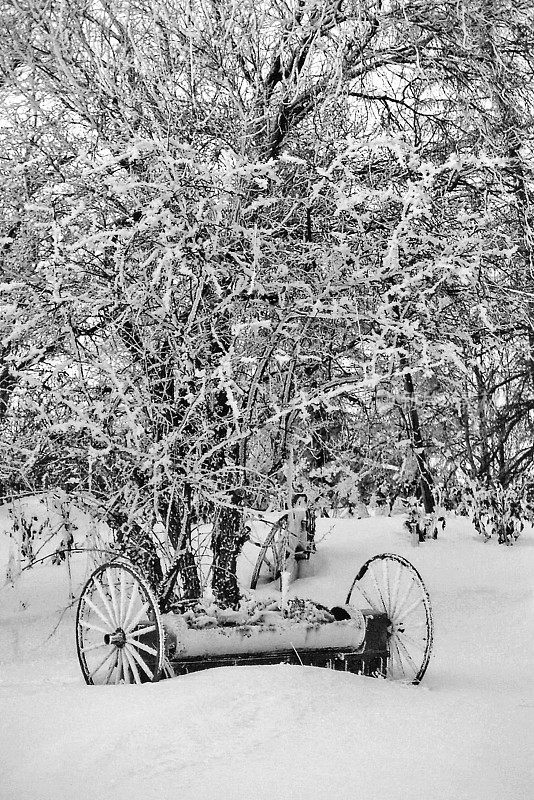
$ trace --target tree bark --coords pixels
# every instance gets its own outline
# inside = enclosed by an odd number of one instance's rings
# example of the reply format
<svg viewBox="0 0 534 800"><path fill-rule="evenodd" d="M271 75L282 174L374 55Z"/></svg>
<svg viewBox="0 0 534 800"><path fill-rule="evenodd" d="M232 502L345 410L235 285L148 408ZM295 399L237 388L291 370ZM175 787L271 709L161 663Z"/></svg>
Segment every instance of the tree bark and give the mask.
<svg viewBox="0 0 534 800"><path fill-rule="evenodd" d="M487 394L481 370L477 364L474 364L474 371L477 387L477 404L479 427L479 433L481 453L480 465L478 473L479 477L485 480L486 484L491 482L491 460L489 448L489 435L487 413Z"/></svg>
<svg viewBox="0 0 534 800"><path fill-rule="evenodd" d="M431 514L435 508L435 502L433 494L433 477L428 464L418 411L415 402L415 393L413 379L410 372L405 371L403 376L404 382L404 388L406 396L411 441L413 450L418 468L419 476L419 483L421 494L426 514ZM401 357L401 364L404 359Z"/></svg>
<svg viewBox="0 0 534 800"><path fill-rule="evenodd" d="M172 497L170 503L160 502L161 516L166 520L169 539L175 551L175 556L169 570L169 576L162 588L161 597L163 606L168 606L171 601L178 577L181 578L182 585L181 598L186 599L196 599L202 596L202 588L196 556L192 549L191 533L193 513L191 491L189 484L184 484L182 498Z"/></svg>
<svg viewBox="0 0 534 800"><path fill-rule="evenodd" d="M241 523L241 513L237 505L238 498L233 498L236 502L232 507L221 507L214 528L212 541L213 559L213 590L218 601L225 606L236 607L239 603L241 596L237 579L237 558L244 543L249 535L243 529Z"/></svg>
<svg viewBox="0 0 534 800"><path fill-rule="evenodd" d="M472 447L468 406L467 402L464 398L461 403L460 416L462 426L464 433L464 438L468 459L471 469L472 476L474 479L477 475L477 468Z"/></svg>

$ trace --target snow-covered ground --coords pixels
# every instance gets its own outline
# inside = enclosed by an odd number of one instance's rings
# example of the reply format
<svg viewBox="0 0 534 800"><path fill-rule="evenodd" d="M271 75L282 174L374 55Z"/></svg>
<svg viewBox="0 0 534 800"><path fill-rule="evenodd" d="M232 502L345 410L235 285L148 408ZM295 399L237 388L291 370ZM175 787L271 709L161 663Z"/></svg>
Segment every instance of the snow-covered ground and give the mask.
<svg viewBox="0 0 534 800"><path fill-rule="evenodd" d="M236 667L206 671L153 684L92 687L84 685L75 655L74 608L70 608L67 568L46 563L22 574L16 585L0 589L0 799L5 800L303 800L530 800L534 797L534 533L528 530L512 548L482 542L465 519L451 518L441 539L412 548L400 517L320 521L318 525L319 548L290 592L329 605L343 602L356 571L368 556L385 551L403 554L418 568L429 590L434 609L435 643L431 663L422 684L416 687L310 667ZM82 580L88 568L83 555L74 557L73 583ZM241 565L244 579L258 550L249 545ZM5 575L6 536L0 548L0 575Z"/></svg>

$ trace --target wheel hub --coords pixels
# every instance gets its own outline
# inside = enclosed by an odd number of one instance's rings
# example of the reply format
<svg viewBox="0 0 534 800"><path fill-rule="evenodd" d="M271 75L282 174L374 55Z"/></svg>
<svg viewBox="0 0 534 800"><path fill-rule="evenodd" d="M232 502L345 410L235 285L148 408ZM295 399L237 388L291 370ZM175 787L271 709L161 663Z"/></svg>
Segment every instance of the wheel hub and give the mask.
<svg viewBox="0 0 534 800"><path fill-rule="evenodd" d="M112 644L120 648L124 647L126 643L126 634L121 628L117 628L115 632L111 634L104 634L104 643L107 645Z"/></svg>

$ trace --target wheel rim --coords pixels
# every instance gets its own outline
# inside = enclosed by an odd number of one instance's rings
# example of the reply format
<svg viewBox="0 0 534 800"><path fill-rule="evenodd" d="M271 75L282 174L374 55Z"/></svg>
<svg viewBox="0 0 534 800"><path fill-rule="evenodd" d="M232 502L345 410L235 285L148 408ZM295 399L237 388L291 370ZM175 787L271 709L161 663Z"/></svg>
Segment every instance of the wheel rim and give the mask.
<svg viewBox="0 0 534 800"><path fill-rule="evenodd" d="M160 614L150 587L141 575L127 563L113 562L100 566L92 573L80 596L76 620L78 657L86 684L141 683L158 680L162 669L164 657L164 637Z"/></svg>
<svg viewBox="0 0 534 800"><path fill-rule="evenodd" d="M347 602L362 608L369 607L378 612L385 612L389 618L388 635L389 655L387 677L394 680L415 684L420 682L427 668L433 643L433 626L430 600L425 586L417 570L405 559L395 554L382 554L372 558L363 565L355 579L347 597Z"/></svg>
<svg viewBox="0 0 534 800"><path fill-rule="evenodd" d="M267 581L273 581L279 578L286 561L285 555L288 547L288 538L287 521L281 519L270 531L261 547L252 575L250 588L254 590L263 575L268 576Z"/></svg>

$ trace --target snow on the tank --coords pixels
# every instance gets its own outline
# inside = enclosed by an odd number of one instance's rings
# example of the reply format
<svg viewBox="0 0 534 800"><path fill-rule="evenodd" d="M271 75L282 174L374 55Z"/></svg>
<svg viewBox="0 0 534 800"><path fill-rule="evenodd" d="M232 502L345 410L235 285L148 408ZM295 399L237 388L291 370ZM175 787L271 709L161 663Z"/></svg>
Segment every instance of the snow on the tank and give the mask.
<svg viewBox="0 0 534 800"><path fill-rule="evenodd" d="M244 600L237 610L222 608L213 603L198 604L183 613L164 614L162 618L170 657L188 657L255 654L264 652L337 648L361 648L365 638L365 617L355 609L352 619L336 621L328 610L308 600L291 599L283 609L279 601L269 599L265 601Z"/></svg>

